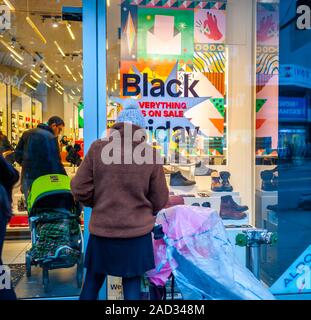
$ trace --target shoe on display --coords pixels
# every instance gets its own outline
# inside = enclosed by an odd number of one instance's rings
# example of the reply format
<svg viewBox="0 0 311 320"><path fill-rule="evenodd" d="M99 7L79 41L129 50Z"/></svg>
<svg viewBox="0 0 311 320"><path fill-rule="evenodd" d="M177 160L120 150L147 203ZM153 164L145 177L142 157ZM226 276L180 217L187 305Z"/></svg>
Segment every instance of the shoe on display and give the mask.
<svg viewBox="0 0 311 320"><path fill-rule="evenodd" d="M239 220L243 219L247 217L246 213L242 211L242 208L249 208L246 206L240 206L233 201L232 196L222 196L221 199L220 213L220 217L225 220Z"/></svg>
<svg viewBox="0 0 311 320"><path fill-rule="evenodd" d="M276 204L274 205L269 205L268 204L267 209L275 212L278 212L278 205Z"/></svg>
<svg viewBox="0 0 311 320"><path fill-rule="evenodd" d="M194 181L189 180L182 175L180 171L171 174L170 179L170 186L191 186L196 184L196 182Z"/></svg>
<svg viewBox="0 0 311 320"><path fill-rule="evenodd" d="M195 171L194 175L197 176L210 176L212 172L216 172L218 171L209 168L204 164L200 161L195 165Z"/></svg>
<svg viewBox="0 0 311 320"><path fill-rule="evenodd" d="M305 193L301 195L299 199L298 208L305 210L311 210L311 194L309 193Z"/></svg>
<svg viewBox="0 0 311 320"><path fill-rule="evenodd" d="M211 206L210 202L204 202L203 204L202 202L202 207L209 208L211 208Z"/></svg>
<svg viewBox="0 0 311 320"><path fill-rule="evenodd" d="M262 185L261 187L263 191L276 191L277 189L277 185L276 187L275 183L272 183L274 176L273 172L269 170L265 170L260 173L260 174L262 181Z"/></svg>
<svg viewBox="0 0 311 320"><path fill-rule="evenodd" d="M231 175L230 172L226 171L222 171L221 173L220 171L220 176L222 180L222 189L223 189L222 191L228 192L232 192L233 190L233 188L229 181Z"/></svg>
<svg viewBox="0 0 311 320"><path fill-rule="evenodd" d="M194 203L190 206L196 206L200 207L200 204L198 203Z"/></svg>
<svg viewBox="0 0 311 320"><path fill-rule="evenodd" d="M211 190L215 192L222 192L223 190L223 186L221 182L220 181L220 176L218 172L213 172L211 175L212 181L211 186Z"/></svg>

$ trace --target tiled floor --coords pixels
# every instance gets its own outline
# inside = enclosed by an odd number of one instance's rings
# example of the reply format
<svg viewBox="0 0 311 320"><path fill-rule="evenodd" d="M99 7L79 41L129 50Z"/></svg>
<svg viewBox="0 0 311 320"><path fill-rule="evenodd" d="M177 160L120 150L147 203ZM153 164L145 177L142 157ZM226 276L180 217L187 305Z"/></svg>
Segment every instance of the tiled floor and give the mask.
<svg viewBox="0 0 311 320"><path fill-rule="evenodd" d="M50 291L45 294L42 284L42 268L32 266L32 276L28 279L25 274L17 285L15 291L19 299L40 298L53 298L64 299L62 297L77 297L81 290L77 287L76 278L76 267L65 269L59 269L50 271ZM6 240L4 244L3 253L2 257L3 257L4 264L21 264L25 263L25 252L31 248L31 240Z"/></svg>
<svg viewBox="0 0 311 320"><path fill-rule="evenodd" d="M4 264L16 264L25 263L25 252L30 249L31 245L31 241L29 240L7 240L4 242L4 246L2 256Z"/></svg>

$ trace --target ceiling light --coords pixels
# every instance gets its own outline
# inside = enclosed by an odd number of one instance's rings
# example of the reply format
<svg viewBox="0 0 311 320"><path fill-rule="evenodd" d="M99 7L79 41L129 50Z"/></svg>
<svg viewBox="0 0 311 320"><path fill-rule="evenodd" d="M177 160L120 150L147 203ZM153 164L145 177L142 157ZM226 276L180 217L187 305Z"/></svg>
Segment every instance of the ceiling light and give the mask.
<svg viewBox="0 0 311 320"><path fill-rule="evenodd" d="M54 43L59 51L62 55L63 57L67 57L66 56L62 49L57 42L58 41L54 41Z"/></svg>
<svg viewBox="0 0 311 320"><path fill-rule="evenodd" d="M41 75L39 75L36 71L32 70L30 71L36 76L41 79Z"/></svg>
<svg viewBox="0 0 311 320"><path fill-rule="evenodd" d="M42 62L47 69L54 75L55 73L47 64L46 62L42 61Z"/></svg>
<svg viewBox="0 0 311 320"><path fill-rule="evenodd" d="M76 94L74 90L72 88L71 91L74 95Z"/></svg>
<svg viewBox="0 0 311 320"><path fill-rule="evenodd" d="M56 19L52 24L53 29L54 28L58 28L59 25Z"/></svg>
<svg viewBox="0 0 311 320"><path fill-rule="evenodd" d="M15 8L9 0L3 0L4 3L8 6L11 11L15 11Z"/></svg>
<svg viewBox="0 0 311 320"><path fill-rule="evenodd" d="M70 69L66 64L65 67L67 71L71 76L72 74L72 73Z"/></svg>
<svg viewBox="0 0 311 320"><path fill-rule="evenodd" d="M69 94L69 97L73 100L75 99Z"/></svg>
<svg viewBox="0 0 311 320"><path fill-rule="evenodd" d="M32 75L30 75L31 78L38 83L40 83L40 80L39 80Z"/></svg>
<svg viewBox="0 0 311 320"><path fill-rule="evenodd" d="M81 73L79 71L79 75L82 80L83 78L83 77Z"/></svg>
<svg viewBox="0 0 311 320"><path fill-rule="evenodd" d="M60 89L64 91L64 89L58 82L57 85Z"/></svg>
<svg viewBox="0 0 311 320"><path fill-rule="evenodd" d="M48 84L45 80L44 83L47 87L51 88L51 86L52 85Z"/></svg>
<svg viewBox="0 0 311 320"><path fill-rule="evenodd" d="M23 65L23 63L19 60L12 54L9 55L15 60L15 61L21 65Z"/></svg>
<svg viewBox="0 0 311 320"><path fill-rule="evenodd" d="M81 90L78 88L77 89L77 90L80 94Z"/></svg>
<svg viewBox="0 0 311 320"><path fill-rule="evenodd" d="M76 82L77 82L77 81L76 77L72 75L73 80Z"/></svg>
<svg viewBox="0 0 311 320"><path fill-rule="evenodd" d="M42 42L46 44L47 42L47 41L40 31L39 30L38 28L34 23L28 15L26 18L26 20L31 27L39 37L42 41Z"/></svg>
<svg viewBox="0 0 311 320"><path fill-rule="evenodd" d="M63 92L56 88L54 89L61 95L63 95Z"/></svg>
<svg viewBox="0 0 311 320"><path fill-rule="evenodd" d="M107 6L110 7L110 0L107 0Z"/></svg>
<svg viewBox="0 0 311 320"><path fill-rule="evenodd" d="M66 24L66 26L69 33L73 41L74 39L75 41L75 36L71 28L71 23L70 25L67 21Z"/></svg>
<svg viewBox="0 0 311 320"><path fill-rule="evenodd" d="M24 58L19 54L12 48L11 47L9 44L4 41L5 40L0 39L0 43L1 43L12 53L20 60L24 61Z"/></svg>
<svg viewBox="0 0 311 320"><path fill-rule="evenodd" d="M37 89L30 84L31 83L25 82L25 86L26 85L33 90L36 91Z"/></svg>

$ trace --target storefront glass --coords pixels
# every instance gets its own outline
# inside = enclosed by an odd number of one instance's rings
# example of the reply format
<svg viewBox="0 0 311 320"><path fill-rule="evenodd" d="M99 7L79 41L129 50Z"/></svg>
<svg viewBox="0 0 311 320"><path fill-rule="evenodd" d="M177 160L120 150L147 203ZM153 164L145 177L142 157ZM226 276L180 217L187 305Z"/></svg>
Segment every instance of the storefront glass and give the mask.
<svg viewBox="0 0 311 320"><path fill-rule="evenodd" d="M39 124L46 123L51 116L58 116L64 120L65 126L58 137L58 141L61 161L69 177L73 175L83 156L83 98L82 94L83 70L82 43L82 1L46 1L16 0L14 1L3 1L0 5L2 13L1 18L0 47L0 110L1 152L9 162L13 162L16 169L23 177L21 165L15 159L16 149L26 131L36 128ZM10 267L14 287L18 298L30 298L71 296L78 295L80 290L77 285L76 274L76 266L66 269L50 270L50 285L48 290L44 290L41 267L32 265L30 275L26 267L27 253L33 247L35 222L31 222L26 205L21 179L13 189L13 217L8 225L6 238L3 250L3 262ZM39 134L28 149L30 154L23 154L24 162L26 157L35 159L40 172L40 161L49 162L51 157L55 156L50 149L43 150L46 145ZM74 153L74 157L69 157L71 148L76 145L82 147ZM7 137L9 143L4 146L2 142ZM40 189L44 188L43 184Z"/></svg>
<svg viewBox="0 0 311 320"><path fill-rule="evenodd" d="M173 194L183 196L186 205L209 205L221 215L233 244L236 235L250 226L261 228L278 235L278 242L273 245L263 245L261 257L261 277L271 287L307 247L310 242L308 207L310 193L303 176L307 177L310 148L309 107L309 69L305 68L308 51L308 42L303 41L303 34L307 32L296 29L296 5L294 1L261 0L253 1L125 1L108 2L107 10L107 91L108 96L107 127L112 126L119 111L134 100L140 107L146 118L150 141L157 145L166 162L167 181ZM236 247L236 253L242 263L246 263L245 249ZM291 181L296 173L299 187L294 193ZM229 177L230 185L218 184ZM274 292L281 294L289 291L285 288ZM298 215L297 210L304 210L303 214ZM282 207L288 214L280 213ZM210 174L213 169L219 172Z"/></svg>

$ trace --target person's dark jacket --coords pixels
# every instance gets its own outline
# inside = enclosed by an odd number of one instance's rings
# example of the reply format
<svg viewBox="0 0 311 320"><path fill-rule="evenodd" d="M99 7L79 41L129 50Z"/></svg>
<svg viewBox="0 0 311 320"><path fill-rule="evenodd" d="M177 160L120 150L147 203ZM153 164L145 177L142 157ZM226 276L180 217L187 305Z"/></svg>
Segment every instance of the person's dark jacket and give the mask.
<svg viewBox="0 0 311 320"><path fill-rule="evenodd" d="M12 190L15 183L16 184L19 178L19 174L17 170L10 164L0 155L0 184L1 188L0 193L0 211L6 215L6 216L10 216L11 214Z"/></svg>
<svg viewBox="0 0 311 320"><path fill-rule="evenodd" d="M155 223L155 214L165 206L168 200L169 193L162 165L151 160L151 164L138 164L134 163L128 164L124 163L124 156L129 149L124 148L125 138L124 123L117 123L111 128L119 132L122 142L115 152L121 154L122 159L120 164L109 164L103 162L102 158L105 154L104 149L110 141L98 140L93 143L78 170L76 175L71 182L71 186L75 199L85 205L93 208L89 228L91 234L103 237L114 238L132 238L145 235L152 231ZM151 155L155 160L155 157L161 158L156 150L146 143L138 143L132 142L133 152L138 145L145 147L145 152ZM133 133L142 128L132 125ZM133 156L132 150L127 155ZM131 142L126 142L128 147Z"/></svg>
<svg viewBox="0 0 311 320"><path fill-rule="evenodd" d="M19 180L19 175L17 171L0 155L0 266L3 264L2 259L2 250L4 242L6 231L6 227L9 220L12 214L11 209L12 195L12 191L14 184ZM16 295L13 289L0 289L0 300L16 300Z"/></svg>
<svg viewBox="0 0 311 320"><path fill-rule="evenodd" d="M22 166L22 180L27 179L30 188L31 183L38 177L49 174L67 174L61 162L59 148L57 139L54 135L52 130L47 124L39 124L37 128L28 130L29 131L24 132L15 150L15 161Z"/></svg>
<svg viewBox="0 0 311 320"><path fill-rule="evenodd" d="M8 139L7 136L3 135L0 135L0 154L1 154L8 151L13 151L14 149Z"/></svg>

